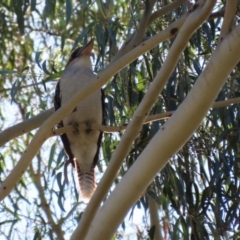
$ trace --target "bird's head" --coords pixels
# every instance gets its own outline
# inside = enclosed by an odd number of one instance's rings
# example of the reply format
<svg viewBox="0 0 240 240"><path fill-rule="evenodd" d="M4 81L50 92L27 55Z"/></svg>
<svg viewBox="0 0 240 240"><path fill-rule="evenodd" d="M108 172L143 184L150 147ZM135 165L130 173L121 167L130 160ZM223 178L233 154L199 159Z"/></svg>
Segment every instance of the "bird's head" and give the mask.
<svg viewBox="0 0 240 240"><path fill-rule="evenodd" d="M66 67L68 66L77 65L81 67L89 68L92 69L92 65L90 57L93 47L94 39L91 40L91 41L87 43L87 45L80 47L73 51L67 63Z"/></svg>

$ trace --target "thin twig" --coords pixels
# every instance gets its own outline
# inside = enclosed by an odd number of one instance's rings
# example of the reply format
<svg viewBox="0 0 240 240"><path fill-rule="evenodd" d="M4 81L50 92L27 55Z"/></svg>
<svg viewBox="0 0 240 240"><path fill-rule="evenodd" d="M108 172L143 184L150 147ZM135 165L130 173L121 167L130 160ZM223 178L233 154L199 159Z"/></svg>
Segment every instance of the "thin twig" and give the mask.
<svg viewBox="0 0 240 240"><path fill-rule="evenodd" d="M41 184L41 174L40 169L39 167L37 173L35 173L33 167L31 163L29 167L29 168L31 176L32 176L34 185L38 191L40 200L41 202L40 206L43 210L53 231L56 235L58 240L64 240L64 234L61 228L61 224L56 224L54 221L50 207L50 206L45 197L44 189L43 188Z"/></svg>
<svg viewBox="0 0 240 240"><path fill-rule="evenodd" d="M186 1L187 0L175 0L175 1L167 5L151 14L150 19L149 17L148 25L149 25L157 19L168 13L172 11L178 7Z"/></svg>
<svg viewBox="0 0 240 240"><path fill-rule="evenodd" d="M149 19L151 15L153 7L156 1L157 0L151 0L147 1L148 3L148 7L147 5L144 13L140 21L138 28L125 42L120 49L113 58L109 65L110 66L117 60L122 56L123 56L137 46L143 41L145 31L148 26Z"/></svg>
<svg viewBox="0 0 240 240"><path fill-rule="evenodd" d="M209 20L212 19L219 18L220 17L224 17L225 9L225 7L220 10L216 12L214 12L209 16Z"/></svg>
<svg viewBox="0 0 240 240"><path fill-rule="evenodd" d="M71 217L76 210L77 208L81 203L79 202L78 204L77 202L67 214L66 216L60 219L59 224L60 225L61 225L70 217Z"/></svg>
<svg viewBox="0 0 240 240"><path fill-rule="evenodd" d="M126 129L128 125L126 124L125 124L121 126L108 126L95 123L92 123L90 127L84 123L80 124L78 130L81 131L89 129L94 130L98 130L103 132L108 133L120 132ZM167 119L173 115L174 111L171 111L167 112L153 115L149 115L145 120L143 124L147 124L156 121ZM232 99L215 102L212 107L213 108L217 108L227 106L236 103L240 103L240 98L236 98ZM51 135L48 137L60 135L64 133L72 132L74 129L71 125L56 129L53 130Z"/></svg>

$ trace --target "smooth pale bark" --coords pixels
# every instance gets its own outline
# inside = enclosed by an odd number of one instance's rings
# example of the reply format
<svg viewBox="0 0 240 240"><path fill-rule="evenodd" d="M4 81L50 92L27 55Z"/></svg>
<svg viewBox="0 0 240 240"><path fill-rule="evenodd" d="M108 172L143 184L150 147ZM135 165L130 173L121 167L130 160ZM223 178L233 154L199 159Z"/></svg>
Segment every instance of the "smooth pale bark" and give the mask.
<svg viewBox="0 0 240 240"><path fill-rule="evenodd" d="M23 134L27 133L32 130L38 127L49 117L54 113L54 109L52 108L51 108L31 118L17 124L2 131L0 135L0 147L7 143L9 141Z"/></svg>
<svg viewBox="0 0 240 240"><path fill-rule="evenodd" d="M49 117L54 113L54 109L52 108L51 108L31 118L19 123L4 130L0 133L0 147L1 147L9 141L13 139L29 132L37 128ZM124 130L127 128L127 124L125 124L121 126L110 126L94 124L90 126L94 130L99 130L104 132L107 133L119 132ZM172 115L173 111L153 115L149 115L146 119L144 123L145 124L156 121L169 118ZM212 108L216 108L228 106L233 104L240 103L240 98L231 98L231 99L220 101L218 101L213 104ZM61 128L54 130L53 130L51 135L49 137L60 135L69 131L69 126ZM86 127L80 127L79 129L80 131L80 128L84 130L88 128L88 126L84 126Z"/></svg>
<svg viewBox="0 0 240 240"><path fill-rule="evenodd" d="M118 227L131 207L138 199L161 169L166 165L170 157L178 151L183 146L200 124L202 120L213 103L229 74L234 67L240 60L240 24L229 34L228 34L213 54L209 62L185 100L173 115L154 137L115 189L97 213L90 227L86 240L93 240L101 238L106 240L111 238L116 231Z"/></svg>
<svg viewBox="0 0 240 240"><path fill-rule="evenodd" d="M150 196L148 196L149 213L150 215L150 223L151 223L150 227L155 227L154 232L154 240L163 240L163 238L161 234L161 230L159 218L158 208L157 204L154 199Z"/></svg>

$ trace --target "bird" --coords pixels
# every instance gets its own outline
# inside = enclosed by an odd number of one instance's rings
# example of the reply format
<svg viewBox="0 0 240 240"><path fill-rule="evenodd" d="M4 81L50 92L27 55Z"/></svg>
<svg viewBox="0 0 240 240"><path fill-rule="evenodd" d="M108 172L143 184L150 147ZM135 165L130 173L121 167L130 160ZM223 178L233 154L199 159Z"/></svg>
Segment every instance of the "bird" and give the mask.
<svg viewBox="0 0 240 240"><path fill-rule="evenodd" d="M102 139L102 132L95 130L91 130L91 124L93 123L104 124L104 94L102 89L99 89L80 102L70 115L64 118L61 122L57 124L57 128L71 125L73 127L73 131L60 135L65 152L68 157L64 167L64 175L67 180L67 167L70 163L76 170L83 202L88 203L92 196L96 188L95 171L94 169L99 159L99 156ZM94 42L94 38L83 47L79 47L71 53L61 77L56 86L54 100L54 105L55 111L65 104L74 94L87 87L91 84L97 81L97 75L93 73L92 67L92 63L90 58ZM79 131L78 128L81 123L86 124L87 128L88 129Z"/></svg>

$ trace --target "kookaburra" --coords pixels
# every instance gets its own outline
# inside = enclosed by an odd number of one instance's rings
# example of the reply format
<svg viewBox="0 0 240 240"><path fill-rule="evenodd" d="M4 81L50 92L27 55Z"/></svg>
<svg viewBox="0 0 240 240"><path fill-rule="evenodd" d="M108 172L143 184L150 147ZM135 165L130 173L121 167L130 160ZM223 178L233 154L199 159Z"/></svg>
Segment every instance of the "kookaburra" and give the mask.
<svg viewBox="0 0 240 240"><path fill-rule="evenodd" d="M97 163L99 156L99 152L102 139L102 132L90 129L92 123L104 124L104 98L102 90L100 89L93 93L80 103L77 106L70 115L66 117L58 124L58 128L63 126L72 125L74 130L65 134L61 134L61 138L65 151L68 156L68 161L66 162L64 171L69 162L73 165L77 171L78 180L79 180L81 194L84 202L88 202L95 190L96 186L94 169ZM90 57L93 46L93 38L86 46L77 48L71 55L68 61L65 69L56 87L55 97L54 102L55 110L59 109L62 106L76 93L85 88L97 80L97 76L92 72L92 65ZM78 131L78 125L84 123L90 128L86 130Z"/></svg>

